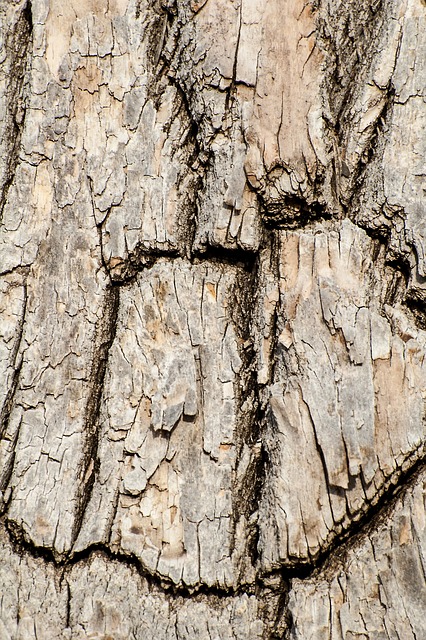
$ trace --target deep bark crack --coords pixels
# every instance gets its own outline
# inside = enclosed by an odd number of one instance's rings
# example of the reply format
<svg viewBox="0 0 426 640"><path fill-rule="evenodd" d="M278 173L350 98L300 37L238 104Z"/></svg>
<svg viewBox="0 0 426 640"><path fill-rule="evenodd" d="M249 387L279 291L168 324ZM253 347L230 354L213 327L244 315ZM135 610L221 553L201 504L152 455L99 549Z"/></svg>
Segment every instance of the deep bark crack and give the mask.
<svg viewBox="0 0 426 640"><path fill-rule="evenodd" d="M108 360L108 354L115 337L119 305L119 288L113 285L109 285L105 294L103 308L101 317L97 324L95 334L92 361L92 368L89 379L89 395L86 407L85 454L81 467L81 471L78 475L81 479L79 504L75 519L72 541L76 540L81 527L86 507L89 502L99 465L98 454L99 439L98 422L104 381Z"/></svg>
<svg viewBox="0 0 426 640"><path fill-rule="evenodd" d="M6 31L6 48L13 57L9 65L4 69L8 79L8 87L6 91L7 104L5 109L3 138L6 147L4 155L8 160L3 176L0 176L0 223L2 219L3 210L6 203L9 190L13 182L19 160L19 152L22 133L25 122L26 108L25 81L26 68L29 61L32 42L32 26L31 4L28 0L22 9L21 14L12 29Z"/></svg>

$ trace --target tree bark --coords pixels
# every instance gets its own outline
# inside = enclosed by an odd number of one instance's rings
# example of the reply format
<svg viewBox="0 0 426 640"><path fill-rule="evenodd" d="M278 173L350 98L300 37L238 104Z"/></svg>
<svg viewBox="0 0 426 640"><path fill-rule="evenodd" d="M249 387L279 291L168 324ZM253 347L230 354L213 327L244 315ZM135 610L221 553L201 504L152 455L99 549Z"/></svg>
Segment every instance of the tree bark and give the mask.
<svg viewBox="0 0 426 640"><path fill-rule="evenodd" d="M149 639L426 639L425 399L426 395L426 231L424 209L426 138L426 17L424 0L290 0L0 0L0 218L0 382L0 639Z"/></svg>

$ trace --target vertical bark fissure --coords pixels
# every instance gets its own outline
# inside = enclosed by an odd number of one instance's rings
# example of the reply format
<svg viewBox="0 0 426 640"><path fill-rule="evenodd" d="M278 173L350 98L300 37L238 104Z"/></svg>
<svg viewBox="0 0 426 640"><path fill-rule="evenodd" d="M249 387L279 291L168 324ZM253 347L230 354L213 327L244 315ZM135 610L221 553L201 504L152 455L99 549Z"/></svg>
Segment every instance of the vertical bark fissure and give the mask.
<svg viewBox="0 0 426 640"><path fill-rule="evenodd" d="M256 260L249 260L250 267L247 271L247 279L237 285L232 296L237 304L231 306L231 315L241 345L240 353L243 364L243 373L235 390L239 409L240 418L236 428L238 434L237 445L237 460L242 458L244 448L248 447L250 451L250 461L242 479L238 477L238 467L234 476L235 513L240 517L244 515L248 524L248 529L246 543L247 555L255 567L257 559L257 523L256 516L258 497L258 487L261 468L261 450L259 446L259 397L255 366L255 347L251 330L254 312L260 264L258 256ZM234 536L236 523L234 519Z"/></svg>
<svg viewBox="0 0 426 640"><path fill-rule="evenodd" d="M24 332L27 303L27 286L25 281L24 283L23 289L24 297L23 308L17 329L17 333L11 355L10 362L14 369L12 380L3 405L0 412L0 439L2 438L7 428L10 414L13 405L13 401L18 384L22 363L22 354L17 363L17 359L20 349Z"/></svg>
<svg viewBox="0 0 426 640"><path fill-rule="evenodd" d="M108 354L115 337L119 305L119 287L111 283L106 290L101 317L98 321L95 332L92 361L92 367L88 384L90 391L85 411L85 452L80 474L81 483L78 509L75 518L75 522L72 539L76 540L80 530L86 507L89 501L99 466L98 454L99 438L99 414L104 381L108 360Z"/></svg>
<svg viewBox="0 0 426 640"><path fill-rule="evenodd" d="M395 90L390 83L386 90L382 107L380 113L373 125L368 144L364 150L362 155L350 178L350 187L348 195L341 197L341 203L343 208L351 219L362 228L368 230L368 225L357 219L361 205L359 196L362 192L363 186L368 173L368 168L374 159L380 157L380 147L379 142L386 134L386 130L392 117L392 110L395 98ZM380 230L375 229L376 233L381 232L388 233L387 229Z"/></svg>
<svg viewBox="0 0 426 640"><path fill-rule="evenodd" d="M18 163L21 137L25 121L26 109L26 94L25 90L26 68L29 63L32 43L32 28L31 1L27 0L15 25L9 30L5 26L5 47L12 59L9 65L5 64L5 71L8 85L5 98L7 103L5 109L3 128L4 157L6 161L5 167L0 175L0 223L9 189L13 181Z"/></svg>
<svg viewBox="0 0 426 640"><path fill-rule="evenodd" d="M179 247L177 254L188 258L192 258L197 221L197 208L198 194L202 189L207 167L205 151L202 147L202 137L199 130L200 122L195 116L191 107L191 97L171 68L173 58L176 54L182 25L182 18L176 5L173 1L167 5L165 2L157 19L160 23L160 28L153 32L153 38L158 40L155 55L153 61L153 76L150 87L150 93L155 101L159 101L167 85L175 87L178 98L174 118L182 111L187 121L187 130L180 145L188 147L189 152L188 163L188 168L193 180L191 188L187 188L185 202L182 208L179 223L179 232L177 240Z"/></svg>

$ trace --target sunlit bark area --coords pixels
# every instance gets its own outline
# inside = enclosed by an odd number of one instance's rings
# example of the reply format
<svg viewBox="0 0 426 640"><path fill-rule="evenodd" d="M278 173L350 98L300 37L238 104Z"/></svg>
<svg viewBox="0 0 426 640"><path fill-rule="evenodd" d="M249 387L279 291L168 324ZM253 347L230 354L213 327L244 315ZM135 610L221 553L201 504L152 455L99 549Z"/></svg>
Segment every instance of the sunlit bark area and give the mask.
<svg viewBox="0 0 426 640"><path fill-rule="evenodd" d="M425 215L426 135L426 8L424 0L78 0L0 0L0 639L265 640L426 639L426 467L425 463L426 337L426 219Z"/></svg>

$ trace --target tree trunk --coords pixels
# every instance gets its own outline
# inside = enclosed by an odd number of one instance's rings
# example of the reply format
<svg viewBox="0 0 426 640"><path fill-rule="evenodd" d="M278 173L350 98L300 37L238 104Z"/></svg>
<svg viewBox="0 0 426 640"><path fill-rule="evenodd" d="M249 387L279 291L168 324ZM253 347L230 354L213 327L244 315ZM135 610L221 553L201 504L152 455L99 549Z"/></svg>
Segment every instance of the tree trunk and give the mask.
<svg viewBox="0 0 426 640"><path fill-rule="evenodd" d="M0 0L1 33L0 104L1 321L0 530L0 639L86 638L156 640L426 638L425 400L426 396L426 227L424 218L426 33L425 0L267 0Z"/></svg>

